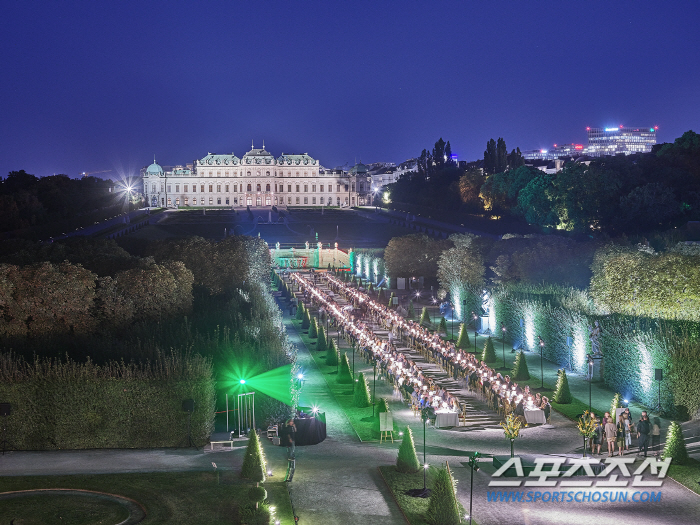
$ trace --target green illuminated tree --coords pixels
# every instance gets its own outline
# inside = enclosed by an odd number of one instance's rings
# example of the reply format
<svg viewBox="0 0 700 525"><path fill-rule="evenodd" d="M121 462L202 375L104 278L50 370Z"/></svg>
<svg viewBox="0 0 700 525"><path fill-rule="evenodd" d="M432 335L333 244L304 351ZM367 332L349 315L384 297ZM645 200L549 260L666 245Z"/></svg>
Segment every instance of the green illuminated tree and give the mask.
<svg viewBox="0 0 700 525"><path fill-rule="evenodd" d="M411 429L408 425L403 432L403 438L398 453L396 465L397 470L402 473L416 473L420 468L420 463L417 456Z"/></svg>
<svg viewBox="0 0 700 525"><path fill-rule="evenodd" d="M298 320L303 321L304 317L304 306L302 302L298 302L298 307L296 311L296 320Z"/></svg>
<svg viewBox="0 0 700 525"><path fill-rule="evenodd" d="M310 314L308 308L304 307L304 314L302 320L302 326L301 324L302 329L309 329L311 324L311 319Z"/></svg>
<svg viewBox="0 0 700 525"><path fill-rule="evenodd" d="M572 402L573 398L569 388L568 379L564 368L558 371L558 378L557 383L553 397L553 399L556 403L563 404L568 404Z"/></svg>
<svg viewBox="0 0 700 525"><path fill-rule="evenodd" d="M420 318L420 322L419 320L420 325L426 325L430 323L430 318L429 314L428 309L427 307L423 307L422 312Z"/></svg>
<svg viewBox="0 0 700 525"><path fill-rule="evenodd" d="M616 409L620 407L621 407L621 405L622 397L620 393L615 393L612 400L611 405L611 412L610 410L611 415L615 420L617 423Z"/></svg>
<svg viewBox="0 0 700 525"><path fill-rule="evenodd" d="M464 349L470 348L471 346L468 334L468 331L464 323L461 323L458 338L456 345L457 348Z"/></svg>
<svg viewBox="0 0 700 525"><path fill-rule="evenodd" d="M460 510L456 495L456 484L449 469L447 462L444 469L439 469L435 481L434 486L431 492L429 504L426 516L428 522L434 525L456 525L460 523Z"/></svg>
<svg viewBox="0 0 700 525"><path fill-rule="evenodd" d="M335 339L331 339L330 344L326 345L326 364L330 366L334 366L338 364L338 348L336 345Z"/></svg>
<svg viewBox="0 0 700 525"><path fill-rule="evenodd" d="M384 289L384 287L380 287L379 289L378 296L378 302L380 302L386 299L386 295Z"/></svg>
<svg viewBox="0 0 700 525"><path fill-rule="evenodd" d="M391 292L391 295L389 299L388 306L390 309L393 308L393 301L395 296L394 292Z"/></svg>
<svg viewBox="0 0 700 525"><path fill-rule="evenodd" d="M683 464L687 463L689 458L683 435L682 428L678 422L673 421L670 424L667 432L665 448L662 454L662 458L672 458L674 463Z"/></svg>
<svg viewBox="0 0 700 525"><path fill-rule="evenodd" d="M438 332L442 333L447 334L447 326L445 317L443 316L440 321L439 325Z"/></svg>
<svg viewBox="0 0 700 525"><path fill-rule="evenodd" d="M492 363L497 361L497 358L493 342L490 335L485 342L481 358L481 360L487 363Z"/></svg>
<svg viewBox="0 0 700 525"><path fill-rule="evenodd" d="M310 320L309 330L308 334L310 338L317 338L318 336L318 323L316 318L312 317Z"/></svg>
<svg viewBox="0 0 700 525"><path fill-rule="evenodd" d="M348 357L346 353L343 353L340 364L340 369L339 373L337 377L337 382L341 384L349 384L353 383L353 378Z"/></svg>
<svg viewBox="0 0 700 525"><path fill-rule="evenodd" d="M530 376L525 355L522 349L517 355L511 374L512 374L512 378L518 381L524 381L530 379Z"/></svg>
<svg viewBox="0 0 700 525"><path fill-rule="evenodd" d="M388 403L385 398L380 398L378 403L377 404L377 414L390 411L388 404Z"/></svg>
<svg viewBox="0 0 700 525"><path fill-rule="evenodd" d="M364 408L370 406L371 402L370 398L369 387L363 372L359 373L358 380L355 385L354 392L354 403L356 407L360 408Z"/></svg>
<svg viewBox="0 0 700 525"><path fill-rule="evenodd" d="M267 497L267 493L264 487L257 486L251 488L248 492L248 496L251 502L255 503L255 508L257 509L259 508L259 504L263 502Z"/></svg>
<svg viewBox="0 0 700 525"><path fill-rule="evenodd" d="M327 343L326 334L323 326L321 324L318 329L318 337L316 349L318 351L326 351L328 346Z"/></svg>
<svg viewBox="0 0 700 525"><path fill-rule="evenodd" d="M245 453L241 473L242 477L253 481L257 484L266 480L266 464L263 452L257 434L253 428L249 434L249 441Z"/></svg>
<svg viewBox="0 0 700 525"><path fill-rule="evenodd" d="M415 318L415 311L414 307L413 302L412 300L409 300L408 315L409 318L411 319Z"/></svg>

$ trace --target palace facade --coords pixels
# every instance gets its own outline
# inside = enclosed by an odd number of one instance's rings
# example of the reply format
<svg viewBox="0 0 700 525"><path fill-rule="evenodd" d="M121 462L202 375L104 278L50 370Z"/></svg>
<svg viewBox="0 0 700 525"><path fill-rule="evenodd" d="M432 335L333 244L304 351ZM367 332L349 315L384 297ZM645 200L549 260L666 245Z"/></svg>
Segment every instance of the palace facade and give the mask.
<svg viewBox="0 0 700 525"><path fill-rule="evenodd" d="M263 148L261 149L252 148L240 158L233 154L209 154L185 166L176 166L168 171L155 162L142 170L144 195L148 204L155 207L263 207L282 206L287 207L354 206L370 204L372 200L371 178L365 165L359 164L347 172L340 170L325 170L318 161L307 154L282 154L276 158Z"/></svg>

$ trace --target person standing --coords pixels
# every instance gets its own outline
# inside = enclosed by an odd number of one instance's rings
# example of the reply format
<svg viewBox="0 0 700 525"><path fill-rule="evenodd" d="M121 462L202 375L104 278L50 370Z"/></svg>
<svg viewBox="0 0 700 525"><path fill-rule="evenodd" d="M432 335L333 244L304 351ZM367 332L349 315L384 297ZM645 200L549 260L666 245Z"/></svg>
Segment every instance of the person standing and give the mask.
<svg viewBox="0 0 700 525"><path fill-rule="evenodd" d="M616 432L616 439L619 451L619 456L623 456L626 439L626 429L627 429L624 418L621 413L618 417Z"/></svg>
<svg viewBox="0 0 700 525"><path fill-rule="evenodd" d="M286 423L285 428L285 436L287 451L288 459L295 459L295 449L296 427L293 419L289 419Z"/></svg>
<svg viewBox="0 0 700 525"><path fill-rule="evenodd" d="M651 425L648 418L647 412L643 411L639 422L637 426L637 434L639 447L639 451L637 455L641 455L643 450L644 454L644 457L647 457L649 441L649 436L651 432Z"/></svg>
<svg viewBox="0 0 700 525"><path fill-rule="evenodd" d="M605 420L604 431L608 449L608 457L614 456L614 446L616 438L616 427L611 418L607 417Z"/></svg>
<svg viewBox="0 0 700 525"><path fill-rule="evenodd" d="M660 421L660 417L654 417L651 433L651 440L652 450L655 456L659 456L660 434L661 434Z"/></svg>

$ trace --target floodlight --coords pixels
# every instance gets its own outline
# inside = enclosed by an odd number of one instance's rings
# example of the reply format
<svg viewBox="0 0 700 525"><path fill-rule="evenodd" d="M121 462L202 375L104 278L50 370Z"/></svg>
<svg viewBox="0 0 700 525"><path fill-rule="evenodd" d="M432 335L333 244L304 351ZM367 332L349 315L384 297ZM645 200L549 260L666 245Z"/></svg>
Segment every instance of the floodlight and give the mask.
<svg viewBox="0 0 700 525"><path fill-rule="evenodd" d="M240 384L245 384L246 382L246 380L244 379L240 379Z"/></svg>
<svg viewBox="0 0 700 525"><path fill-rule="evenodd" d="M304 378L304 377L303 373L298 373L297 377L299 380L303 380Z"/></svg>

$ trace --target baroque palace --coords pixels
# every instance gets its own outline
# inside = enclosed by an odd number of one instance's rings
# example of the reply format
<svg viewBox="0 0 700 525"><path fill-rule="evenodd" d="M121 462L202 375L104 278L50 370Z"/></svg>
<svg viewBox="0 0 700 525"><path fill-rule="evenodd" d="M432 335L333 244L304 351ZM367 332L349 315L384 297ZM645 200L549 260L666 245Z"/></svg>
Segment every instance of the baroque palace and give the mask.
<svg viewBox="0 0 700 525"><path fill-rule="evenodd" d="M306 154L282 154L276 158L263 148L253 148L239 159L235 154L209 154L190 165L174 167L168 172L155 162L142 171L144 194L149 205L163 207L263 207L280 206L291 207L338 206L343 207L370 204L372 200L371 179L366 166L358 164L348 171L324 169L317 160Z"/></svg>

